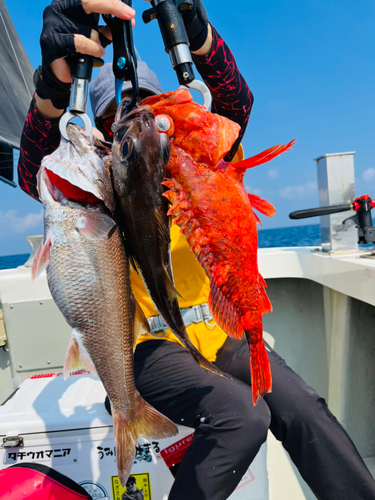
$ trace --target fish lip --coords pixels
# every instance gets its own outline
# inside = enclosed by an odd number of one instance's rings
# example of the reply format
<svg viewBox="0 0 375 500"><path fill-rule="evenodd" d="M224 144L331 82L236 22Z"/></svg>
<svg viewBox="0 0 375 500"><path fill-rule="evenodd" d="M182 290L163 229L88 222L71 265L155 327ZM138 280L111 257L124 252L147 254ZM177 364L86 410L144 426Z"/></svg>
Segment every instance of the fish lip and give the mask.
<svg viewBox="0 0 375 500"><path fill-rule="evenodd" d="M153 112L147 108L143 107L139 107L132 110L128 113L122 118L117 121L114 122L112 126L112 131L114 134L116 133L127 126L129 122L143 115L147 115L153 118L155 118L155 116Z"/></svg>

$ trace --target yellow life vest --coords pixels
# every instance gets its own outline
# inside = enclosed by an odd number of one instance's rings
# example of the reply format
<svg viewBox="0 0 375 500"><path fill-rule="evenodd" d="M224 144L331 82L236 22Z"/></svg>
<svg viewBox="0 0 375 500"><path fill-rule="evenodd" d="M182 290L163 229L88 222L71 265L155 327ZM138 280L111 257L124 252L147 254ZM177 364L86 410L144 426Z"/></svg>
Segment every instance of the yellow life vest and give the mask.
<svg viewBox="0 0 375 500"><path fill-rule="evenodd" d="M196 305L207 303L210 289L209 280L189 246L184 235L180 233L180 228L174 223L171 228L171 253L173 273L175 288L181 296L178 300L180 309L190 308ZM226 333L218 326L210 326L203 321L199 323L193 323L186 328L189 337L197 349L211 362L215 361L217 353L224 343L227 337ZM132 269L131 276L131 282L134 295L144 312L147 318L159 315L145 288L141 276ZM177 343L181 343L170 330L166 329L166 334L162 338L151 334L142 334L136 344L149 340L160 338ZM245 159L241 144L232 162L232 164Z"/></svg>

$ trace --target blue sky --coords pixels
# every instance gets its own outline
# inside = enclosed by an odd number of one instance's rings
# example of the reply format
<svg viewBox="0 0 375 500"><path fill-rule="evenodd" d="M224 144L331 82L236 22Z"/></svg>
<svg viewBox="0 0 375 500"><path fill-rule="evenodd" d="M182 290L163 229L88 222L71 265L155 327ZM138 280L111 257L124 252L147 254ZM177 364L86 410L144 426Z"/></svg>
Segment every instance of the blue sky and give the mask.
<svg viewBox="0 0 375 500"><path fill-rule="evenodd" d="M375 197L375 154L374 150L375 116L375 39L373 35L375 20L375 3L371 0L356 2L332 0L234 1L204 0L210 20L232 49L238 64L255 97L255 102L247 131L243 143L247 158L275 144L285 143L296 137L297 142L293 149L270 162L249 171L244 178L249 191L264 197L275 205L278 214L272 219L261 216L263 228L283 227L296 224L288 218L289 211L318 206L315 158L328 153L355 151L356 187L357 195L369 194ZM26 234L42 234L41 206L22 192L0 183L0 256L28 252L28 245L23 238ZM149 5L141 0L133 0L133 6L137 12L137 24L134 32L135 42L140 55L158 75L164 91L177 89L178 83L162 44L157 22L144 26L140 14ZM42 12L47 3L42 1L4 0L33 67L38 66L40 59L39 37L42 24ZM112 53L110 46L104 59L111 61ZM319 219L308 219L306 223L319 222Z"/></svg>

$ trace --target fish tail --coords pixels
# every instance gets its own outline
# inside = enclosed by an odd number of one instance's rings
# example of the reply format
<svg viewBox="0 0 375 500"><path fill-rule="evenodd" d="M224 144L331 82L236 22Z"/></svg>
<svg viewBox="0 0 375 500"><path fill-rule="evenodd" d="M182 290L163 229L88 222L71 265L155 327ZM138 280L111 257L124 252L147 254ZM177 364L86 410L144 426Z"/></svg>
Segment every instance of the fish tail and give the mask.
<svg viewBox="0 0 375 500"><path fill-rule="evenodd" d="M249 336L247 331L245 331L249 346L250 356L250 363L252 387L253 404L256 405L260 398L261 398L272 390L272 380L270 364L264 343L262 339L255 343L249 342Z"/></svg>
<svg viewBox="0 0 375 500"><path fill-rule="evenodd" d="M209 361L201 354L199 350L195 348L193 344L189 345L189 344L185 347L187 348L194 359L201 367L209 371L225 378L230 378L228 375L223 372L213 364Z"/></svg>
<svg viewBox="0 0 375 500"><path fill-rule="evenodd" d="M135 451L139 435L148 438L160 439L176 435L178 432L176 425L169 419L163 415L150 405L138 394L137 399L136 410L132 412L129 419L129 411L123 413L113 408L112 409L114 436L116 444L117 467L120 481L123 487L125 487L134 461Z"/></svg>

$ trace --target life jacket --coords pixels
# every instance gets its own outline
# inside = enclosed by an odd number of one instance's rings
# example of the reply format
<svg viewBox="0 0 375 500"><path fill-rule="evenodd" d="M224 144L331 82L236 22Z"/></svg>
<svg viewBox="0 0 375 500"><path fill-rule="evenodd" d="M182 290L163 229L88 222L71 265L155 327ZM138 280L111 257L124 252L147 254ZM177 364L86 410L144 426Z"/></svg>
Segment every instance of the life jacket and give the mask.
<svg viewBox="0 0 375 500"><path fill-rule="evenodd" d="M13 465L0 471L0 496L1 500L92 500L92 497L79 485L74 481L66 476L47 466L35 463L24 463Z"/></svg>

